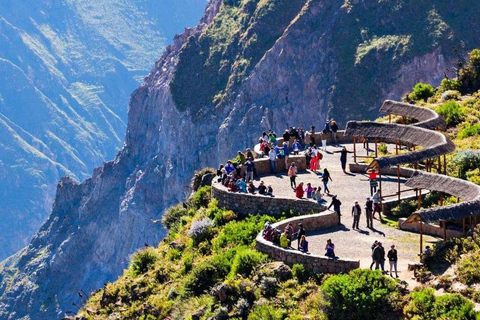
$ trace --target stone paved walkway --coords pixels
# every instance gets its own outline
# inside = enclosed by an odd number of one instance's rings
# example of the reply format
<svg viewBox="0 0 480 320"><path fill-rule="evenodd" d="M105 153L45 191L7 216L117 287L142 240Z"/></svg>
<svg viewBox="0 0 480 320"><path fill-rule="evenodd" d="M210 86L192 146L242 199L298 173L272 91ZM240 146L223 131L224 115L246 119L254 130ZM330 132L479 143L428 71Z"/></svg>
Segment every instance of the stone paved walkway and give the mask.
<svg viewBox="0 0 480 320"><path fill-rule="evenodd" d="M375 239L381 241L387 252L392 244L396 245L399 258L398 266L400 278L406 280L411 277L411 272L406 272L408 263L418 262L419 244L419 234L404 231L381 224L379 220L374 220L374 228L369 230L366 226L366 218L363 212L360 220L360 230L352 230L353 219L351 215L351 209L355 200L359 201L363 211L363 205L370 192L368 177L363 174L343 173L340 164L340 154L332 151L339 151L342 146L327 146L327 152L322 152L324 156L320 163L321 171L326 167L329 171L333 180L328 184L332 195L336 194L342 203L342 225L335 228L308 233L309 249L313 254L324 255L324 249L327 239L331 239L336 247L336 256L354 259L360 259L361 268L369 268L371 261L371 246ZM290 187L290 181L285 172L274 176L267 176L259 178L267 184L271 184L276 196L296 197L294 192ZM298 174L297 183L303 181L305 185L309 181L314 186L323 186L319 174L308 171ZM382 184L383 194L392 194L398 190L397 177L382 176ZM436 242L436 238L424 235L424 246ZM364 156L365 152L361 144L357 144L357 148ZM345 144L349 151L353 151L353 144ZM349 154L349 162L353 162L353 154ZM325 196L328 205L330 202L331 196ZM389 268L387 260L384 267ZM402 184L406 179L402 179Z"/></svg>

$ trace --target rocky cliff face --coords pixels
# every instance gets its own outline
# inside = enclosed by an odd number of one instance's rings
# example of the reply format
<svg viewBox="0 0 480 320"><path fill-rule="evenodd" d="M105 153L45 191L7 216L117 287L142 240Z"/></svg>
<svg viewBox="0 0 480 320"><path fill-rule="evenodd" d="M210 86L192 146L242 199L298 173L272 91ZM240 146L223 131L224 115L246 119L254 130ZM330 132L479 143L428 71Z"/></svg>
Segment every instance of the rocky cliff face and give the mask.
<svg viewBox="0 0 480 320"><path fill-rule="evenodd" d="M114 160L95 170L92 177L80 185L65 177L59 184L52 214L28 246L23 251L4 262L1 268L0 315L12 319L26 316L39 319L53 317L73 308L72 301L78 301L77 290L90 291L117 277L126 265L130 254L145 243L154 244L162 238L164 232L149 221L158 218L166 206L182 200L193 171L207 165L213 166L233 155L235 151L252 145L261 130L271 128L280 131L288 125L307 126L322 123L327 116L334 116L342 125L351 118L359 119L371 117L383 98L399 98L417 81L439 82L445 68L458 58L451 52L451 46L458 43L461 51L474 47L480 28L474 28L480 5L466 2L394 1L371 2L335 0L331 1L299 1L212 0L200 25L175 38L175 44L168 47L143 84L132 94L128 116L128 128L124 147ZM202 83L213 78L215 83Z"/></svg>
<svg viewBox="0 0 480 320"><path fill-rule="evenodd" d="M176 32L182 31L185 25L196 25L205 7L205 0L162 1L112 0L83 0L59 1L55 0L21 1L3 0L0 6L0 182L0 261L24 247L48 216L55 196L55 186L62 175L67 174L80 182L90 176L93 168L114 157L123 144L129 95L141 82L151 68L152 61L159 57Z"/></svg>

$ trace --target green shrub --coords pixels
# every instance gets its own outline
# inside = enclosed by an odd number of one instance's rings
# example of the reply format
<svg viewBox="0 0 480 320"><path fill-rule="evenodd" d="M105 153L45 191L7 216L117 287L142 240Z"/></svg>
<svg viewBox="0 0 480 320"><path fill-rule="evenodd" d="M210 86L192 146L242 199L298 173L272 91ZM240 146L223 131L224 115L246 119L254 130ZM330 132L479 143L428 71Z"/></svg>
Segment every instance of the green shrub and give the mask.
<svg viewBox="0 0 480 320"><path fill-rule="evenodd" d="M421 100L427 101L426 100L431 97L435 94L435 89L432 85L423 83L417 83L414 87L412 92L408 95L408 99L416 101Z"/></svg>
<svg viewBox="0 0 480 320"><path fill-rule="evenodd" d="M467 180L478 185L480 185L480 168L476 168L476 169L468 171L466 174L466 176Z"/></svg>
<svg viewBox="0 0 480 320"><path fill-rule="evenodd" d="M461 90L461 83L456 79L450 79L444 78L441 82L441 86L443 90L443 91L454 90Z"/></svg>
<svg viewBox="0 0 480 320"><path fill-rule="evenodd" d="M463 257L459 262L458 266L455 272L461 282L465 284L470 285L480 282L480 252L476 251Z"/></svg>
<svg viewBox="0 0 480 320"><path fill-rule="evenodd" d="M201 208L202 207L207 207L211 199L211 186L203 186L196 191L193 196L192 199L193 206L197 209Z"/></svg>
<svg viewBox="0 0 480 320"><path fill-rule="evenodd" d="M249 246L253 245L255 239L258 234L264 227L266 221L272 222L274 218L264 215L256 215L254 216L250 216L244 220L240 221L232 221L226 224L220 231L217 237L212 242L215 250L217 251L221 249L230 246L244 245Z"/></svg>
<svg viewBox="0 0 480 320"><path fill-rule="evenodd" d="M462 107L455 101L453 99L442 104L436 108L436 112L444 117L446 122L447 126L454 126L458 124L462 120L463 116L464 116Z"/></svg>
<svg viewBox="0 0 480 320"><path fill-rule="evenodd" d="M173 261L177 260L181 257L181 253L178 249L170 248L167 252L166 257L168 260Z"/></svg>
<svg viewBox="0 0 480 320"><path fill-rule="evenodd" d="M278 306L273 306L266 304L260 304L255 307L248 317L248 320L281 320L286 318L288 314L286 310L276 307Z"/></svg>
<svg viewBox="0 0 480 320"><path fill-rule="evenodd" d="M467 127L461 131L460 132L458 135L458 138L463 139L472 136L479 135L480 133L480 124L475 124L475 125Z"/></svg>
<svg viewBox="0 0 480 320"><path fill-rule="evenodd" d="M411 299L407 306L404 309L404 313L407 318L431 320L442 319L475 319L475 313L473 303L464 298L458 294L447 294L437 297L436 297L432 288L415 291L410 295Z"/></svg>
<svg viewBox="0 0 480 320"><path fill-rule="evenodd" d="M214 223L211 219L207 218L202 218L204 219L194 221L191 226L188 232L189 237L193 238L194 244L198 244L206 240L210 240L212 238L213 234L213 230L212 230L215 224Z"/></svg>
<svg viewBox="0 0 480 320"><path fill-rule="evenodd" d="M162 217L162 223L164 227L170 230L171 229L175 226L178 225L181 220L181 218L187 215L188 215L188 209L184 208L182 204L178 204L171 207L166 211Z"/></svg>
<svg viewBox="0 0 480 320"><path fill-rule="evenodd" d="M378 152L381 154L385 154L384 155L388 154L388 148L386 144L387 143L382 142L379 146L378 148Z"/></svg>
<svg viewBox="0 0 480 320"><path fill-rule="evenodd" d="M146 248L146 249L139 251L135 253L131 260L130 264L130 268L134 276L137 276L145 273L152 269L155 264L160 258L158 254L154 248Z"/></svg>
<svg viewBox="0 0 480 320"><path fill-rule="evenodd" d="M193 266L193 254L188 252L183 255L183 265L185 273L186 273L190 272Z"/></svg>
<svg viewBox="0 0 480 320"><path fill-rule="evenodd" d="M216 267L210 261L206 261L194 267L191 272L187 277L184 287L187 295L199 295L203 293L211 287L215 285L219 280L220 275Z"/></svg>
<svg viewBox="0 0 480 320"><path fill-rule="evenodd" d="M308 278L308 273L303 264L294 264L292 267L292 273L294 278L298 280L299 283L301 283L305 282Z"/></svg>
<svg viewBox="0 0 480 320"><path fill-rule="evenodd" d="M458 176L465 180L467 172L474 170L480 167L480 152L471 150L464 150L456 153L453 159L454 164L458 167L459 171Z"/></svg>
<svg viewBox="0 0 480 320"><path fill-rule="evenodd" d="M242 275L244 277L248 277L257 266L266 262L268 257L266 255L254 250L246 248L238 250L235 256L233 261L230 273L230 277L233 278L238 275Z"/></svg>
<svg viewBox="0 0 480 320"><path fill-rule="evenodd" d="M395 281L384 276L380 272L376 271L360 269L356 269L347 274L330 276L321 287L324 300L322 303L323 308L328 317L332 319L385 319L386 315L390 315L396 312L399 304L401 303L400 289Z"/></svg>
<svg viewBox="0 0 480 320"><path fill-rule="evenodd" d="M401 201L400 203L391 210L392 215L398 217L409 217L417 208L416 204L412 201Z"/></svg>

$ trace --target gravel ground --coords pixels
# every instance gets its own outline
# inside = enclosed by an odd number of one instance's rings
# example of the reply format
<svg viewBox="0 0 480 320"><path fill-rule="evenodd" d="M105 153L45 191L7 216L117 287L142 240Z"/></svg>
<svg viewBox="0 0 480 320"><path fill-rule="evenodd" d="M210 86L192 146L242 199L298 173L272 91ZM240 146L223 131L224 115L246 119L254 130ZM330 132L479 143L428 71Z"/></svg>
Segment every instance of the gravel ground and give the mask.
<svg viewBox="0 0 480 320"><path fill-rule="evenodd" d="M360 221L360 230L352 230L353 219L351 215L351 208L357 199L360 203L363 211L363 207L366 197L370 196L368 176L363 174L343 173L340 164L340 154L332 151L339 151L342 146L327 146L327 152L322 152L324 156L320 163L321 171L326 167L329 171L333 180L329 184L331 195L324 195L329 204L332 196L336 194L342 203L342 225L329 229L308 233L309 249L313 254L324 255L324 249L327 239L331 239L336 247L335 252L337 256L345 258L360 259L362 268L369 268L371 261L371 246L375 239L381 241L387 253L393 243L397 247L399 259L398 264L400 278L407 280L411 277L411 272L406 272L408 263L418 262L419 244L419 235L414 233L404 231L381 224L379 220L374 220L373 229L366 228L366 218L363 212ZM284 172L280 174L260 177L267 185L272 184L275 196L290 197L295 198L295 193L291 187L288 176ZM308 171L298 174L297 183L303 181L305 186L308 181L314 186L321 186L323 191L323 185L320 174ZM382 184L383 194L391 194L397 191L397 177L382 176ZM437 241L435 237L424 236L424 246ZM361 144L357 144L357 148L362 154L366 153ZM348 150L353 151L353 144L345 144ZM349 154L349 162L353 162L353 154ZM384 267L389 268L387 260ZM402 185L406 179L402 179ZM402 186L403 190L407 188Z"/></svg>

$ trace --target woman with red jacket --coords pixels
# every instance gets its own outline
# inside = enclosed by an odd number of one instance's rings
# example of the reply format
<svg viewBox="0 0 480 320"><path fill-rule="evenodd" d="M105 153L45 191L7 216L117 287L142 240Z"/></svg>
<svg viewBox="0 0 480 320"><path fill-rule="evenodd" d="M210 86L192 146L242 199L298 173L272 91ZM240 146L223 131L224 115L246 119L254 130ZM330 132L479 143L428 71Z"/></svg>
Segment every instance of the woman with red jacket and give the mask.
<svg viewBox="0 0 480 320"><path fill-rule="evenodd" d="M296 188L295 191L297 199L298 198L303 198L304 192L303 186L303 182L300 182Z"/></svg>

